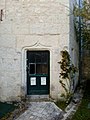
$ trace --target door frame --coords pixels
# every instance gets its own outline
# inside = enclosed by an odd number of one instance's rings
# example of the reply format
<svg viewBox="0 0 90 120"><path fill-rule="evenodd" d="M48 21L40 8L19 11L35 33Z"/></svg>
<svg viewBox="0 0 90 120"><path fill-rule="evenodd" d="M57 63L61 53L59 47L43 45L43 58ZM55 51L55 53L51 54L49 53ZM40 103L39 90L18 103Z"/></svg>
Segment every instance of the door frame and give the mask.
<svg viewBox="0 0 90 120"><path fill-rule="evenodd" d="M51 60L51 52L49 48L48 49L46 48L36 48L26 47L22 49L22 68L21 75L22 79L21 84L21 95L23 96L27 96L27 51L49 51L49 60ZM51 87L50 88L51 84L50 86L51 78L51 61L49 61L49 96L50 94L50 89Z"/></svg>
<svg viewBox="0 0 90 120"><path fill-rule="evenodd" d="M49 94L50 84L49 86L50 82L48 81L50 81L49 77L50 67L49 62L50 64L50 58L49 60L50 56L50 52L46 50L43 51L39 50L40 51L36 50L38 51L32 51L28 50L27 53L27 60L28 58L27 64L28 68L27 69L27 86L28 90L27 88L27 94L30 95L48 95ZM37 62L35 61L31 61L30 57L32 54L36 56L34 57L37 58L37 55L35 54L39 54L40 55L40 59L42 59L42 55L47 55L47 59L44 59L47 61L41 61ZM47 73L44 73L44 74L40 72L41 73L36 72L37 65L41 65L41 66L43 65L47 65L48 70L47 68ZM34 68L35 66L35 71L34 72L36 73L31 73L30 75L29 71L30 73L30 66L28 65L32 64L30 65L34 64L35 65ZM34 86L30 84L31 79L30 81L30 79L33 77L36 78L36 85ZM41 85L41 78L44 77L46 78L46 85Z"/></svg>

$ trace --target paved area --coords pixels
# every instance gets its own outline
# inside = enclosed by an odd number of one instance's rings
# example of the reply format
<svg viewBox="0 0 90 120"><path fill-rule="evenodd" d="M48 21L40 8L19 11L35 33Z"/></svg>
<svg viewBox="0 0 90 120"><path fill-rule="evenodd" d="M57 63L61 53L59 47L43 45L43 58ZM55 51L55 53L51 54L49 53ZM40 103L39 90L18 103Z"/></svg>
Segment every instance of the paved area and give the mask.
<svg viewBox="0 0 90 120"><path fill-rule="evenodd" d="M60 120L63 116L63 111L56 106L53 102L31 102L29 108L20 116L15 120Z"/></svg>

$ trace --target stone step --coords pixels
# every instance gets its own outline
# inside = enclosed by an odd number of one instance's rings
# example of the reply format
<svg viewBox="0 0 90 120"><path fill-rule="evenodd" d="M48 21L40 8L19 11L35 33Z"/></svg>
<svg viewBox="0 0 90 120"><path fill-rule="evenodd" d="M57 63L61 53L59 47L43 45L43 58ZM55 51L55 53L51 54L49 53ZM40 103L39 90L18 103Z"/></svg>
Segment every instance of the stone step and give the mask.
<svg viewBox="0 0 90 120"><path fill-rule="evenodd" d="M49 95L30 95L28 96L27 96L26 100L30 102L37 102L50 101Z"/></svg>

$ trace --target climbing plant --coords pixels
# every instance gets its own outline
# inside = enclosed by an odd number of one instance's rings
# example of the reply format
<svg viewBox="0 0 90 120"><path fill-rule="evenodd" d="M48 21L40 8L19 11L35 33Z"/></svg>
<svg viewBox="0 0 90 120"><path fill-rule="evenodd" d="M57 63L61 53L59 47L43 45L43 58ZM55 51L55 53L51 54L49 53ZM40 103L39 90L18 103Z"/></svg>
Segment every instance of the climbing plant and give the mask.
<svg viewBox="0 0 90 120"><path fill-rule="evenodd" d="M90 49L90 3L86 2L86 0L84 0L81 5L80 7L77 3L74 7L73 13L75 17L75 19L74 20L76 33L77 39L78 40L82 40L82 47L87 48L85 49Z"/></svg>
<svg viewBox="0 0 90 120"><path fill-rule="evenodd" d="M75 76L73 75L77 72L77 68L72 64L71 63L70 56L68 52L69 51L63 50L65 51L61 51L61 54L62 58L60 62L59 62L61 70L60 75L60 82L66 93L65 98L66 96L67 101L69 99L72 93L70 89L70 85L73 77ZM68 82L65 82L66 81Z"/></svg>

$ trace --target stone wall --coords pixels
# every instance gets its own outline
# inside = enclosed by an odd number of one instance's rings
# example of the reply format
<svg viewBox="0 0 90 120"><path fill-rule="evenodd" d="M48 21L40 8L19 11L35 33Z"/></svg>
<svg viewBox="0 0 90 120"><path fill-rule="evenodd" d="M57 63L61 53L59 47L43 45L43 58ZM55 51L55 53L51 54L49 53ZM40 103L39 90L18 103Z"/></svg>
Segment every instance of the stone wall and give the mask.
<svg viewBox="0 0 90 120"><path fill-rule="evenodd" d="M3 11L2 21L0 21L0 67L1 65L0 74L0 100L4 101L17 100L21 98L19 97L26 94L26 84L27 80L26 71L26 51L29 50L49 50L50 52L50 96L54 98L57 98L58 94L62 92L62 88L59 83L59 77L60 69L58 64L58 60L59 62L61 58L60 53L60 51L66 48L69 49L67 50L72 49L71 46L75 47L72 40L72 42L69 47L69 39L73 39L74 39L74 35L73 33L71 38L69 33L73 30L70 31L70 24L69 17L70 19L68 7L69 7L69 1L67 0L0 0L0 7ZM73 60L75 60L74 57ZM75 54L77 57L76 53Z"/></svg>
<svg viewBox="0 0 90 120"><path fill-rule="evenodd" d="M79 49L79 44L76 39L76 35L74 25L74 21L73 8L73 3L74 5L76 1L74 0L70 0L70 15L71 13L70 18L70 30L69 39L70 37L69 46L69 50L72 63L73 65L74 63L74 65L78 70L79 62L79 60L78 62L79 58L79 51L78 53ZM73 86L74 91L78 83L79 73L78 75L79 69L75 76L73 82L74 88Z"/></svg>

